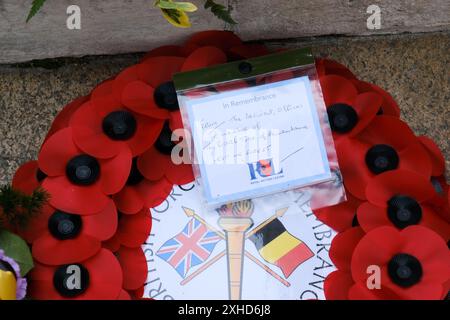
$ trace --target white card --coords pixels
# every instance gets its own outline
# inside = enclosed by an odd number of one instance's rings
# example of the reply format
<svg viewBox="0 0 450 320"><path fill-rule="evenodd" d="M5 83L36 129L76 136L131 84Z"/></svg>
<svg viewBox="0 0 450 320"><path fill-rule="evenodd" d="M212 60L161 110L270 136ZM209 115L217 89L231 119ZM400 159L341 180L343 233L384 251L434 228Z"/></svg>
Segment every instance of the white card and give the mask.
<svg viewBox="0 0 450 320"><path fill-rule="evenodd" d="M245 240L239 257L242 261L239 299L264 300L295 300L324 299L324 281L328 274L335 270L328 253L335 232L326 225L316 219L309 206L309 197L306 193L298 191L293 201L288 202L278 197L262 197L252 200L254 206L250 217L254 223L245 233ZM216 210L205 211L200 190L195 183L182 186L175 186L166 200L156 207L151 209L152 219L152 229L147 241L142 247L148 263L148 275L144 290L144 297L160 300L173 299L177 300L186 299L205 300L230 299L230 283L226 240L223 236L225 232L218 223L220 216ZM303 248L312 254L302 258L298 251L290 250L296 254L290 257L283 241L279 241L276 247L272 247L271 254L280 257L284 255L289 267L271 260L260 250L249 235L262 225L273 225L276 219L289 235L290 241L300 241ZM269 233L275 232L275 225Z"/></svg>
<svg viewBox="0 0 450 320"><path fill-rule="evenodd" d="M187 99L186 108L194 143L195 157L207 203L212 204L219 204L257 197L330 180L331 174L317 109L314 102L309 78L306 76L278 82L214 94L203 98Z"/></svg>

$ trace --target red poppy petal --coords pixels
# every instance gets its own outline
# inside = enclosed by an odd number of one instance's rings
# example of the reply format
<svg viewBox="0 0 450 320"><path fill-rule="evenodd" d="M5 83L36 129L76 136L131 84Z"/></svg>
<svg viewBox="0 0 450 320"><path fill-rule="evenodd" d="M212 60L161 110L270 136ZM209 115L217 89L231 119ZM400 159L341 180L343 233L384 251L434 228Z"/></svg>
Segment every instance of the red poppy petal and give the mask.
<svg viewBox="0 0 450 320"><path fill-rule="evenodd" d="M186 184L191 182L195 179L192 168L192 165L188 164L181 164L177 165L172 162L170 158L169 159L169 163L166 173L165 171L165 175L169 181L173 184L180 185Z"/></svg>
<svg viewBox="0 0 450 320"><path fill-rule="evenodd" d="M119 250L121 245L120 240L120 236L117 232L113 237L107 240L102 242L102 247L109 250L110 251L115 253L116 252Z"/></svg>
<svg viewBox="0 0 450 320"><path fill-rule="evenodd" d="M47 232L47 233L36 239L33 244L32 250L33 258L48 265L58 265L74 263L84 260L96 254L101 249L100 241L90 236L85 235L82 233L74 239L63 240L59 240L55 238Z"/></svg>
<svg viewBox="0 0 450 320"><path fill-rule="evenodd" d="M433 231L423 226L410 226L402 231L403 243L402 252L405 253L410 254L415 257L421 262L423 270L424 270L421 282L433 282L442 284L450 279L450 252L446 243L443 238Z"/></svg>
<svg viewBox="0 0 450 320"><path fill-rule="evenodd" d="M131 300L131 296L130 295L127 291L123 290L122 290L117 299L118 300Z"/></svg>
<svg viewBox="0 0 450 320"><path fill-rule="evenodd" d="M389 93L374 84L371 84L372 88L379 94L383 97L382 111L384 115L388 115L393 116L398 118L400 115L400 109L398 105Z"/></svg>
<svg viewBox="0 0 450 320"><path fill-rule="evenodd" d="M269 49L264 45L258 44L244 44L230 48L228 53L232 60L236 60L247 59L260 56L266 55L270 53Z"/></svg>
<svg viewBox="0 0 450 320"><path fill-rule="evenodd" d="M358 95L355 100L353 106L354 109L358 115L358 120L357 124L353 129L350 134L352 136L356 135L364 129L375 117L377 113L380 108L382 101L382 97L375 93L371 92L367 92Z"/></svg>
<svg viewBox="0 0 450 320"><path fill-rule="evenodd" d="M432 167L432 162L425 149L420 143L414 143L399 152L400 162L398 168L402 170L412 171L417 173L425 177L428 181L431 177Z"/></svg>
<svg viewBox="0 0 450 320"><path fill-rule="evenodd" d="M365 163L365 156L369 147L367 144L355 139L345 139L335 146L336 148L339 161L339 165L344 178L344 183L350 193L354 196L362 200L366 200L365 188L374 175L370 172Z"/></svg>
<svg viewBox="0 0 450 320"><path fill-rule="evenodd" d="M76 99L64 107L56 116L53 121L50 129L46 136L45 141L51 136L58 131L69 126L70 120L73 114L88 100L88 96L84 96Z"/></svg>
<svg viewBox="0 0 450 320"><path fill-rule="evenodd" d="M158 205L164 201L173 189L173 185L166 179L164 178L158 181L154 182L144 180L136 186L136 190L141 196L144 201L144 206L149 208L154 207Z"/></svg>
<svg viewBox="0 0 450 320"><path fill-rule="evenodd" d="M339 103L344 103L352 106L357 95L357 91L353 84L348 80L340 76L334 75L329 75L319 78L326 106L328 107L334 104Z"/></svg>
<svg viewBox="0 0 450 320"><path fill-rule="evenodd" d="M366 283L362 282L363 283L356 283L349 289L348 294L350 300L397 300L401 298L388 288L384 287L380 289L374 289L372 290L368 289Z"/></svg>
<svg viewBox="0 0 450 320"><path fill-rule="evenodd" d="M90 102L92 109L96 114L99 119L98 123L102 124L103 118L112 112L124 109L120 101L115 99L112 95L108 95L104 96L101 96L95 99L91 99ZM86 123L86 121L81 117L81 124ZM97 130L101 131L102 127L100 125Z"/></svg>
<svg viewBox="0 0 450 320"><path fill-rule="evenodd" d="M348 300L348 292L350 288L354 283L350 273L345 272L338 270L333 272L328 275L324 282L324 293L327 300Z"/></svg>
<svg viewBox="0 0 450 320"><path fill-rule="evenodd" d="M39 166L43 172L50 176L65 175L66 165L69 160L82 152L74 145L72 138L72 129L69 127L59 131L50 137L43 145L39 154L38 160Z"/></svg>
<svg viewBox="0 0 450 320"><path fill-rule="evenodd" d="M224 52L216 47L208 46L204 46L206 47L201 47L196 50L189 55L186 59L183 65L181 71L183 72L203 68L214 65L224 63L228 60Z"/></svg>
<svg viewBox="0 0 450 320"><path fill-rule="evenodd" d="M30 161L23 164L19 167L15 173L13 178L12 183L13 188L21 191L28 195L32 194L35 189L39 187L39 183L36 176L38 169L38 161Z"/></svg>
<svg viewBox="0 0 450 320"><path fill-rule="evenodd" d="M109 251L105 249L101 249L97 255L83 263L89 272L90 280L90 284L88 290L76 299L96 299L100 300L111 299L116 299L119 295L122 289L122 285L123 279L121 267L115 256Z"/></svg>
<svg viewBox="0 0 450 320"><path fill-rule="evenodd" d="M227 51L230 48L238 46L242 44L242 42L240 38L231 31L213 30L207 31L199 32L193 35L186 41L185 46L195 45L198 46L213 46L222 49L223 51Z"/></svg>
<svg viewBox="0 0 450 320"><path fill-rule="evenodd" d="M373 204L386 209L389 200L394 196L399 194L409 196L413 198L418 202L422 202L432 198L435 196L435 191L433 187L426 178L421 175L414 172L403 170L396 170L392 171L388 171L373 178L366 188L366 195L368 200Z"/></svg>
<svg viewBox="0 0 450 320"><path fill-rule="evenodd" d="M154 100L153 96L154 88L141 81L134 81L127 84L124 89L122 93L122 103L129 108L134 111L141 114L163 119L168 118L168 111L157 107Z"/></svg>
<svg viewBox="0 0 450 320"><path fill-rule="evenodd" d="M113 80L112 87L112 95L116 101L122 101L122 94L126 86L130 83L139 80L138 71L139 67L138 66L140 65L134 65L132 66L127 68L117 75L117 77Z"/></svg>
<svg viewBox="0 0 450 320"><path fill-rule="evenodd" d="M319 209L314 211L314 213L318 219L326 224L335 230L341 232L352 227L353 220L355 217L356 211L358 207L361 202L350 194L347 194L347 200L336 205Z"/></svg>
<svg viewBox="0 0 450 320"><path fill-rule="evenodd" d="M118 217L116 208L113 201L111 199L105 208L105 209L96 214L83 217L83 233L87 235L91 236L100 240L106 240L111 238L115 233L117 229L118 225Z"/></svg>
<svg viewBox="0 0 450 320"><path fill-rule="evenodd" d="M330 258L338 269L344 271L350 271L350 265L354 249L359 242L365 234L363 230L359 227L354 227L336 235L333 240L329 253Z"/></svg>
<svg viewBox="0 0 450 320"><path fill-rule="evenodd" d="M444 174L445 170L445 159L441 151L434 141L431 139L425 136L421 136L420 135L419 140L425 148L432 162L432 175L435 176L440 176Z"/></svg>
<svg viewBox="0 0 450 320"><path fill-rule="evenodd" d="M153 147L152 147L141 155L138 159L137 164L139 170L142 174L144 176L148 179L152 181L160 180L164 175L169 165L169 160L171 163L170 157L162 154Z"/></svg>
<svg viewBox="0 0 450 320"><path fill-rule="evenodd" d="M117 258L121 265L123 273L123 288L127 290L135 290L143 286L147 278L147 264L145 256L141 248L131 248L121 247L117 254Z"/></svg>
<svg viewBox="0 0 450 320"><path fill-rule="evenodd" d="M389 287L392 291L397 293L398 299L407 300L440 300L442 296L443 292L443 286L437 283L429 283L422 281L417 284L411 287L406 289L395 286Z"/></svg>
<svg viewBox="0 0 450 320"><path fill-rule="evenodd" d="M386 208L381 208L372 204L367 201L359 206L357 213L358 220L360 225L366 233L378 227L383 226L393 226L392 222L388 218Z"/></svg>
<svg viewBox="0 0 450 320"><path fill-rule="evenodd" d="M367 276L367 267L371 265L376 265L381 266L386 265L389 260L400 251L403 240L398 230L392 227L384 226L375 229L366 234L357 245L354 250L351 263L351 270L354 281L366 281Z"/></svg>
<svg viewBox="0 0 450 320"><path fill-rule="evenodd" d="M136 214L132 215L125 215L120 219L118 232L120 235L120 240L122 245L130 248L134 248L139 247L145 242L149 235L151 228L152 222L150 213L149 209L145 208Z"/></svg>
<svg viewBox="0 0 450 320"><path fill-rule="evenodd" d="M319 74L320 76L325 75L336 75L349 79L354 79L356 78L354 74L345 66L333 60L329 59L318 59L315 64L319 64L319 68L322 70Z"/></svg>
<svg viewBox="0 0 450 320"><path fill-rule="evenodd" d="M113 81L113 79L109 79L104 81L95 87L91 93L90 98L91 100L95 100L95 99L106 96L111 95L113 91L113 85L112 87Z"/></svg>
<svg viewBox="0 0 450 320"><path fill-rule="evenodd" d="M166 46L161 46L151 50L147 53L144 56L140 62L145 63L148 59L153 57L168 56L184 57L185 55L185 51L184 53L183 47L175 45L164 45Z"/></svg>
<svg viewBox="0 0 450 320"><path fill-rule="evenodd" d="M169 126L172 131L174 131L177 129L183 129L183 124L182 120L181 113L180 111L175 111L170 113Z"/></svg>
<svg viewBox="0 0 450 320"><path fill-rule="evenodd" d="M137 124L136 131L132 138L126 141L132 153L133 158L134 157L141 154L152 146L158 137L161 131L164 124L164 121L143 116L136 114L133 116L136 118Z"/></svg>
<svg viewBox="0 0 450 320"><path fill-rule="evenodd" d="M112 158L108 159L104 159L100 160L101 166L100 186L103 192L108 195L113 194L118 192L122 189L126 182L128 178L131 168L132 161L132 157L131 152L127 146L124 146L118 155Z"/></svg>
<svg viewBox="0 0 450 320"><path fill-rule="evenodd" d="M421 225L425 226L439 234L447 243L450 239L450 225L448 222L441 218L441 216L428 206L422 204L422 219L420 222Z"/></svg>
<svg viewBox="0 0 450 320"><path fill-rule="evenodd" d="M79 148L84 152L97 158L102 159L106 159L114 157L118 154L125 145L123 141L115 141L109 138L102 132L96 132L90 128L86 127L73 127L73 137L74 141Z"/></svg>
<svg viewBox="0 0 450 320"><path fill-rule="evenodd" d="M155 57L147 60L144 63L137 65L137 70L140 80L145 82L149 85L156 89L160 85L164 83L172 80L174 74L180 71L185 59L178 57Z"/></svg>
<svg viewBox="0 0 450 320"><path fill-rule="evenodd" d="M121 191L113 196L114 201L119 211L125 214L133 214L141 210L144 204L143 200L139 194L134 187L129 186L125 186Z"/></svg>
<svg viewBox="0 0 450 320"><path fill-rule="evenodd" d="M358 137L360 139L372 145L377 144L386 144L391 146L398 151L400 151L411 144L419 142L411 129L406 123L395 117L389 116L376 116L373 120Z"/></svg>
<svg viewBox="0 0 450 320"><path fill-rule="evenodd" d="M55 210L54 208L47 204L45 204L39 213L31 218L26 225L18 230L18 234L28 243L33 244L34 240L38 238L43 234L47 232L48 228L48 220Z"/></svg>
<svg viewBox="0 0 450 320"><path fill-rule="evenodd" d="M96 213L104 209L108 203L109 199L101 190L98 183L90 186L77 186L69 182L65 176L59 177L49 177L44 180L42 186L50 195L49 203L53 206L63 211L75 213L83 215Z"/></svg>

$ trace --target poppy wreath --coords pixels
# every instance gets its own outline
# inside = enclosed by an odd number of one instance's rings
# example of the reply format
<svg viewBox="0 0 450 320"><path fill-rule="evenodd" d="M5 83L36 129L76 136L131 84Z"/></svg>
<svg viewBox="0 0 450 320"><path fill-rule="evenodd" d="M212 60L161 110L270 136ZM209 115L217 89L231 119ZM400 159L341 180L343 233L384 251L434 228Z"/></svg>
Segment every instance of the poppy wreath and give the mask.
<svg viewBox="0 0 450 320"><path fill-rule="evenodd" d="M169 45L153 49L144 56L141 61L98 85L89 95L75 99L60 111L45 138L37 160L25 163L16 171L12 186L28 194L38 187L44 188L50 195L49 202L38 216L34 217L26 228L14 230L30 244L36 265L30 274L30 296L36 299L141 299L147 275L147 262L141 247L150 233L153 224L149 208L159 205L170 193L173 186L194 181L191 165L173 163L170 156L177 142L171 139L183 125L172 78L173 74L231 61L245 59L271 53L264 45L245 44L231 31L206 31L195 34L181 46ZM426 137L417 137L400 118L400 109L392 97L380 87L360 80L345 66L328 59L316 59L316 66L343 176L348 201L331 207L315 210L317 218L339 232L331 245L330 256L337 269L326 278L324 286L326 299L444 299L450 287L450 259L448 247L450 236L449 188L444 177L445 169L444 157L434 142ZM375 289L368 289L368 268L375 266L380 269L380 283L374 283ZM280 81L296 75L288 72L257 78L256 83ZM79 285L74 289L66 286L75 269L80 274ZM228 85L214 87L216 91L230 90ZM245 87L250 84L242 80L234 87Z"/></svg>

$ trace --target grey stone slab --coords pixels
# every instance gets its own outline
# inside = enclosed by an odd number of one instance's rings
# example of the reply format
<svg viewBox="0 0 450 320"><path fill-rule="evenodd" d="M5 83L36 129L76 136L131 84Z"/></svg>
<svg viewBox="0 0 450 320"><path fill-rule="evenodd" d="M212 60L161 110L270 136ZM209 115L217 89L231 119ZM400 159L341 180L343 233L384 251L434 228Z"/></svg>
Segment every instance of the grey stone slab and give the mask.
<svg viewBox="0 0 450 320"><path fill-rule="evenodd" d="M202 8L203 0L193 0L199 7L198 11L190 15L193 27L189 29L175 28L165 21L158 9L154 8L152 0L79 0L75 2L67 0L48 0L41 11L26 25L25 20L31 1L27 0L2 0L0 4L0 63L8 63L55 57L141 52L162 44L173 43L180 43L195 31L210 29L221 29L225 27L224 23ZM233 16L238 23L233 29L246 40L295 38L307 36L332 35L368 35L413 32L428 32L450 30L450 1L446 0L310 0L256 0L252 1L234 0L216 0L222 3L231 3L234 7ZM69 5L76 3L81 8L81 30L68 30L66 26L66 10ZM368 30L366 22L368 17L367 6L375 4L381 8L381 30Z"/></svg>

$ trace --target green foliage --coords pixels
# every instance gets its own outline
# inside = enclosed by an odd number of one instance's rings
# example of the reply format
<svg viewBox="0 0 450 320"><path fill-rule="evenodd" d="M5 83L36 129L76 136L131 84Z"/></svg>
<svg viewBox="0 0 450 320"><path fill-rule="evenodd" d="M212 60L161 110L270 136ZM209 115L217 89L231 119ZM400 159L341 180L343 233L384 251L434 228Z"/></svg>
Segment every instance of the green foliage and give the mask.
<svg viewBox="0 0 450 320"><path fill-rule="evenodd" d="M210 9L210 10L215 16L223 21L228 23L231 24L237 24L233 19L231 16L231 12L233 9L232 5L228 7L228 8L223 5L215 3L213 0L206 0L204 7L206 9Z"/></svg>
<svg viewBox="0 0 450 320"><path fill-rule="evenodd" d="M39 188L33 191L32 195L27 195L19 191L14 189L10 186L4 186L0 188L0 225L9 225L15 227L25 227L30 218L38 214L41 210L43 206L48 200L49 196L43 189Z"/></svg>
<svg viewBox="0 0 450 320"><path fill-rule="evenodd" d="M159 0L154 4L157 6L161 8L162 9L170 9L188 12L193 12L197 10L197 7L193 4L189 2L175 2L167 0Z"/></svg>
<svg viewBox="0 0 450 320"><path fill-rule="evenodd" d="M8 231L4 230L0 230L0 248L4 251L5 255L15 260L20 267L21 276L25 276L33 267L33 260L28 246L25 241L18 236Z"/></svg>
<svg viewBox="0 0 450 320"><path fill-rule="evenodd" d="M33 0L32 6L27 17L26 22L28 22L41 8L44 4L46 0Z"/></svg>

